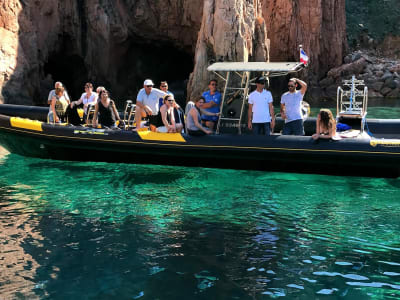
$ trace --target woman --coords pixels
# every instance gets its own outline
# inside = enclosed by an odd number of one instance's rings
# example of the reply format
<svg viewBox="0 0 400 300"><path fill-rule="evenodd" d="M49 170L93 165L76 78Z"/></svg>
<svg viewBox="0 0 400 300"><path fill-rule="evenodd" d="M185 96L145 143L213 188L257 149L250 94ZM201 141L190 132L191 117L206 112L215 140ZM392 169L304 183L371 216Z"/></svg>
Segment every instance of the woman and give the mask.
<svg viewBox="0 0 400 300"><path fill-rule="evenodd" d="M336 135L336 122L334 118L333 117L332 112L328 109L321 109L318 115L316 123L316 133L312 135L312 139L316 140L320 138L325 139L330 139Z"/></svg>
<svg viewBox="0 0 400 300"><path fill-rule="evenodd" d="M51 99L51 106L50 104L52 114L49 115L49 121L52 122L58 123L67 121L66 115L66 111L69 104L69 100L65 97L64 92L64 88L62 86L55 88L55 94Z"/></svg>
<svg viewBox="0 0 400 300"><path fill-rule="evenodd" d="M164 95L163 104L160 108L158 115L157 122L157 127L156 132L167 132L169 133L182 132L183 126L183 122L180 117L175 104L175 100L172 94Z"/></svg>
<svg viewBox="0 0 400 300"><path fill-rule="evenodd" d="M195 106L191 108L188 114L187 119L187 130L190 135L197 136L202 136L208 134L212 134L212 131L207 128L203 127L201 124L201 115L204 114L210 116L219 116L219 113L211 113L206 111L201 107L203 106L205 102L205 98L203 97L198 98L200 99L195 100Z"/></svg>
<svg viewBox="0 0 400 300"><path fill-rule="evenodd" d="M114 101L109 98L108 92L105 89L100 92L99 98L100 96L100 100L95 105L95 110L92 122L93 127L97 127L97 117L98 119L98 123L104 127L117 128L116 119L120 121L119 114L116 108Z"/></svg>
<svg viewBox="0 0 400 300"><path fill-rule="evenodd" d="M93 92L93 85L90 83L86 83L84 89L85 87L85 92L83 93L82 94L80 99L76 101L71 102L71 109L81 104L83 104L84 112L84 120L88 119L87 118L88 110L89 105L95 105L97 101L98 97L98 93Z"/></svg>

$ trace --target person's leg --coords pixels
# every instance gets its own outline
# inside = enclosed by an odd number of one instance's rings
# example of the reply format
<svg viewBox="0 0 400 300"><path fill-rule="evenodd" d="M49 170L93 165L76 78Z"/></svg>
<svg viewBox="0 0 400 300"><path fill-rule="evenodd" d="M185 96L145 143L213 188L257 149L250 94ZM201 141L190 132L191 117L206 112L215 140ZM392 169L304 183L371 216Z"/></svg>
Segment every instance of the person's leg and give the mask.
<svg viewBox="0 0 400 300"><path fill-rule="evenodd" d="M260 135L261 133L261 127L260 125L262 124L258 123L252 123L252 126L253 134Z"/></svg>
<svg viewBox="0 0 400 300"><path fill-rule="evenodd" d="M270 124L268 121L267 123L263 123L264 125L264 134L268 136L272 133L270 132L271 130Z"/></svg>
<svg viewBox="0 0 400 300"><path fill-rule="evenodd" d="M291 135L291 124L290 124L291 122L287 123L285 123L282 131L282 135Z"/></svg>
<svg viewBox="0 0 400 300"><path fill-rule="evenodd" d="M178 123L177 125L176 123L176 132L181 133L183 129L183 124L182 123Z"/></svg>
<svg viewBox="0 0 400 300"><path fill-rule="evenodd" d="M142 118L146 116L146 113L138 106L136 106L135 115L136 128L140 129L141 125Z"/></svg>
<svg viewBox="0 0 400 300"><path fill-rule="evenodd" d="M216 122L207 120L206 122L206 126L211 130L214 131L215 123Z"/></svg>
<svg viewBox="0 0 400 300"><path fill-rule="evenodd" d="M189 135L194 136L204 136L206 133L201 130L188 130Z"/></svg>
<svg viewBox="0 0 400 300"><path fill-rule="evenodd" d="M304 134L304 129L303 120L301 119L299 120L298 120L291 122L293 127L293 134L296 135L303 136Z"/></svg>
<svg viewBox="0 0 400 300"><path fill-rule="evenodd" d="M54 123L54 116L52 111L51 110L48 114L48 123Z"/></svg>

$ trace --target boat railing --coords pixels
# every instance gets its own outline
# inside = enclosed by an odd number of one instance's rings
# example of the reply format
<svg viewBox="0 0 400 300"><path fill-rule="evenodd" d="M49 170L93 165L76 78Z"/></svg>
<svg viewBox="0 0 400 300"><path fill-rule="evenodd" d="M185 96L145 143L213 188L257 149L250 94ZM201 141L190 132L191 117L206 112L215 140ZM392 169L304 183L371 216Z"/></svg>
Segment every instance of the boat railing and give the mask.
<svg viewBox="0 0 400 300"><path fill-rule="evenodd" d="M360 131L363 132L366 119L368 104L368 88L365 84L363 80L359 80L353 75L351 80L344 80L342 86L339 86L337 90L337 103L336 118L338 122L343 122L350 119L361 120ZM358 121L353 121L352 124Z"/></svg>

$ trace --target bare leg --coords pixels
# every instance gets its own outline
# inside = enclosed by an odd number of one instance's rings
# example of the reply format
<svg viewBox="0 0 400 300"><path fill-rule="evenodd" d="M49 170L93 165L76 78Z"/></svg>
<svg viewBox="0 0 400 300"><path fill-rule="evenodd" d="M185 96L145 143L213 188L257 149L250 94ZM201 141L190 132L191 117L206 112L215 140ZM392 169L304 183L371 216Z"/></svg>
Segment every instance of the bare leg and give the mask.
<svg viewBox="0 0 400 300"><path fill-rule="evenodd" d="M215 122L211 121L206 121L206 125L210 130L214 130Z"/></svg>
<svg viewBox="0 0 400 300"><path fill-rule="evenodd" d="M141 128L141 124L142 118L146 116L146 114L140 107L136 106L135 117L136 127L137 129Z"/></svg>

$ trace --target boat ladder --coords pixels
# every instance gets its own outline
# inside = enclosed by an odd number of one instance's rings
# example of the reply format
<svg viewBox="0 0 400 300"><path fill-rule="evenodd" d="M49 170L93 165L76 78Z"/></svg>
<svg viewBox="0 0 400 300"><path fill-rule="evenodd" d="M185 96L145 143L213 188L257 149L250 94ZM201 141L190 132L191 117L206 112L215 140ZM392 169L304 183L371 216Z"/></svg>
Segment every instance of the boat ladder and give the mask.
<svg viewBox="0 0 400 300"><path fill-rule="evenodd" d="M224 77L219 73L215 72L225 83L224 91L222 97L220 106L220 110L221 114L217 124L216 131L217 135L219 133L223 123L227 127L237 127L238 134L242 133L241 123L242 123L243 112L245 108L246 101L248 97L249 82L250 72L238 72L235 71L231 72L227 72L226 77ZM238 116L236 110L230 105L237 99L241 99L240 111Z"/></svg>
<svg viewBox="0 0 400 300"><path fill-rule="evenodd" d="M364 131L364 128L366 119L368 102L368 89L363 80L357 80L354 75L353 75L351 80L344 80L342 86L337 88L337 114L336 116L337 122L341 122L349 125L354 126L362 132Z"/></svg>

